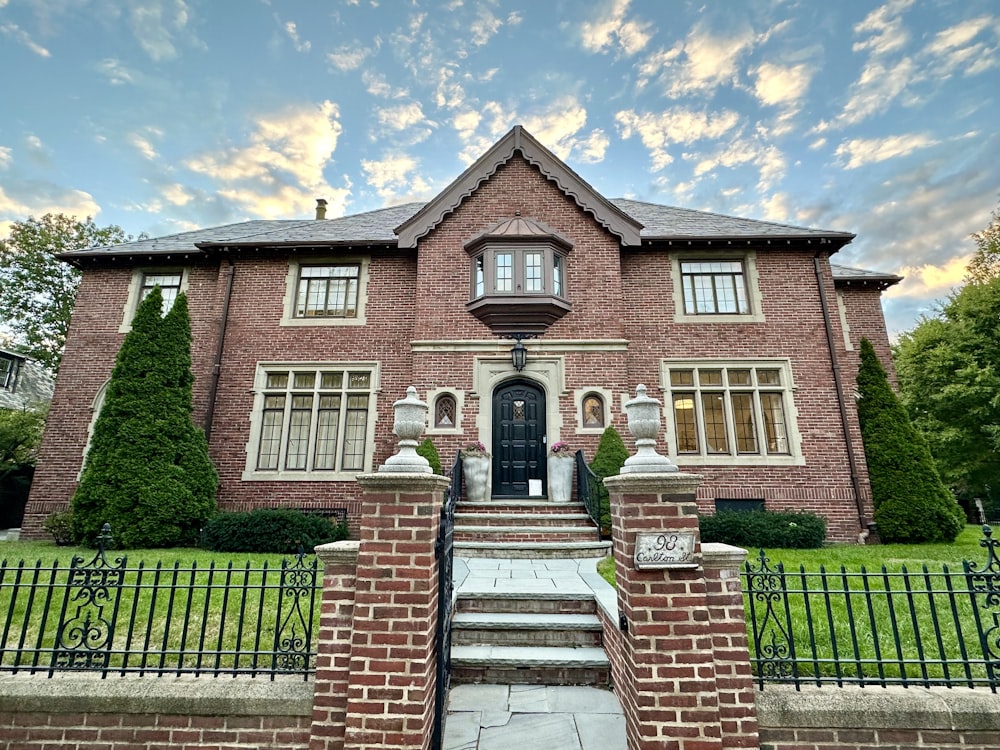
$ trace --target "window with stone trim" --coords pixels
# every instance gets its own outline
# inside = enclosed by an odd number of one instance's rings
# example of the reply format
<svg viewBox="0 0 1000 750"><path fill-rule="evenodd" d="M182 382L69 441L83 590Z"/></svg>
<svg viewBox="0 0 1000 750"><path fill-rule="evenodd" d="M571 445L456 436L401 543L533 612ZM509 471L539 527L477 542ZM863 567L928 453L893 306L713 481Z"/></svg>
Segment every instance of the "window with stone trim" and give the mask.
<svg viewBox="0 0 1000 750"><path fill-rule="evenodd" d="M129 292L124 311L122 322L119 330L123 333L128 332L131 328L131 322L140 303L146 298L153 288L159 286L163 302L161 310L161 315L166 315L172 307L178 295L187 289L188 273L186 269L180 268L161 268L153 269L134 269L130 285Z"/></svg>
<svg viewBox="0 0 1000 750"><path fill-rule="evenodd" d="M247 478L318 479L346 472L351 476L370 467L372 456L376 374L371 366L339 365L300 366L275 364L259 366L251 438L248 453Z"/></svg>
<svg viewBox="0 0 1000 750"><path fill-rule="evenodd" d="M604 428L606 419L605 416L606 412L605 403L603 399L600 395L593 393L589 393L583 399L581 403L581 426L584 428Z"/></svg>
<svg viewBox="0 0 1000 750"><path fill-rule="evenodd" d="M358 262L345 264L299 265L296 286L296 299L294 307L294 318L357 318L358 310L361 266Z"/></svg>
<svg viewBox="0 0 1000 750"><path fill-rule="evenodd" d="M440 429L450 429L456 427L457 421L457 405L455 397L448 393L438 395L434 403L434 416L433 427Z"/></svg>
<svg viewBox="0 0 1000 750"><path fill-rule="evenodd" d="M790 368L785 360L765 361L701 361L693 362L667 362L664 367L670 413L668 436L676 456L704 459L703 463L723 462L736 463L763 460L785 462L799 458L793 406Z"/></svg>
<svg viewBox="0 0 1000 750"><path fill-rule="evenodd" d="M680 261L681 280L683 292L684 313L688 315L744 315L750 313L743 260L726 260L696 261Z"/></svg>

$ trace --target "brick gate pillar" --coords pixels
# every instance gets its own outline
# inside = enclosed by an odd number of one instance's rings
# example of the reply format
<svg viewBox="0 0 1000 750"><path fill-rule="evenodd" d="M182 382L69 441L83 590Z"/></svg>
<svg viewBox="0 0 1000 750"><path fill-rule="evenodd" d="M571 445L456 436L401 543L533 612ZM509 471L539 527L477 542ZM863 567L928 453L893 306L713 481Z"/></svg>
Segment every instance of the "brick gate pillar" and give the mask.
<svg viewBox="0 0 1000 750"><path fill-rule="evenodd" d="M322 592L319 635L317 642L317 661L314 692L310 750L340 750L344 746L351 653L351 638L353 622L357 564L359 543L355 541L342 541L316 547L315 551L323 566Z"/></svg>
<svg viewBox="0 0 1000 750"><path fill-rule="evenodd" d="M626 404L630 430L636 438L637 453L627 460L619 475L605 479L610 498L619 613L621 618L623 678L618 690L624 710L629 750L713 750L760 747L752 707L752 683L746 679L747 695L743 695L741 679L750 675L745 636L741 642L734 634L739 581L737 570L734 592L731 561L707 565L700 542L696 497L702 476L682 473L654 448L660 422L660 402L646 396L645 387L639 385L636 398ZM743 658L746 668L733 666ZM730 705L738 697L740 709Z"/></svg>
<svg viewBox="0 0 1000 750"><path fill-rule="evenodd" d="M416 750L429 747L435 694L435 637L438 609L438 565L435 554L447 477L432 474L382 473L358 477L363 493L346 718L345 750L360 750L370 748L412 748Z"/></svg>

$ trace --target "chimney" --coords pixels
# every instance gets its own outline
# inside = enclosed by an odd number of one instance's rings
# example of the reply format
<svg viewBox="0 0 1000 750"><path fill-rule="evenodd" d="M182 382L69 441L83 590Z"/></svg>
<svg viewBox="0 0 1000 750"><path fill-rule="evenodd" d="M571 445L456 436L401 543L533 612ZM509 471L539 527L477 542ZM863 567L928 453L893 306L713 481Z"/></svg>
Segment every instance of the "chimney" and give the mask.
<svg viewBox="0 0 1000 750"><path fill-rule="evenodd" d="M315 218L318 220L322 220L326 219L326 212L327 200L320 198L316 198L316 214Z"/></svg>

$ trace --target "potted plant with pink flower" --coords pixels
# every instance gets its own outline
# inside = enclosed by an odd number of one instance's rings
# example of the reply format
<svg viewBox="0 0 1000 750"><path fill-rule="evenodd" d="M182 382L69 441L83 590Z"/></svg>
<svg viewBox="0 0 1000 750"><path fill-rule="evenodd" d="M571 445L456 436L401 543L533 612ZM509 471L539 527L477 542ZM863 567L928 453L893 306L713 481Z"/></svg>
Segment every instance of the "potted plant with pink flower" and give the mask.
<svg viewBox="0 0 1000 750"><path fill-rule="evenodd" d="M547 463L548 479L548 494L550 502L567 503L571 501L574 464L574 453L572 448L566 441L557 441L550 446Z"/></svg>
<svg viewBox="0 0 1000 750"><path fill-rule="evenodd" d="M490 454L482 442L477 441L467 445L461 449L460 453L462 461L462 467L466 490L465 499L471 502L485 502L488 498L488 494L490 463Z"/></svg>

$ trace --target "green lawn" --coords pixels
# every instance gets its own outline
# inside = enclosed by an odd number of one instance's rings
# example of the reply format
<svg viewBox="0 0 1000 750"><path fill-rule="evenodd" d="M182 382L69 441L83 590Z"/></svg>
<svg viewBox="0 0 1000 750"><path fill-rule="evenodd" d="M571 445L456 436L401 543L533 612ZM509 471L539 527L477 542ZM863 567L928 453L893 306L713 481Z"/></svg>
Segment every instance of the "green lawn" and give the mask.
<svg viewBox="0 0 1000 750"><path fill-rule="evenodd" d="M984 684L989 672L985 663L997 657L984 652L980 632L992 627L997 609L982 592L973 596L961 562L969 560L982 570L988 562L981 526L968 526L953 544L895 545L835 545L815 550L766 550L767 568L762 570L759 550L750 554L751 576L744 575L744 602L755 673L785 679L793 677L835 681L869 682L882 680L912 684ZM608 557L597 566L601 574L613 584L613 561Z"/></svg>
<svg viewBox="0 0 1000 750"><path fill-rule="evenodd" d="M295 567L296 556L217 554L198 549L108 551L106 567L89 565L97 553L93 549L58 547L51 543L13 541L0 543L0 670L44 669L54 663L160 673L219 670L230 673L309 670L314 631L318 621L320 596L313 596L323 572L313 570L314 555L304 557L305 569L282 570L282 562ZM85 573L71 574L69 569L74 556L83 558ZM122 554L127 558L121 571L117 563Z"/></svg>

